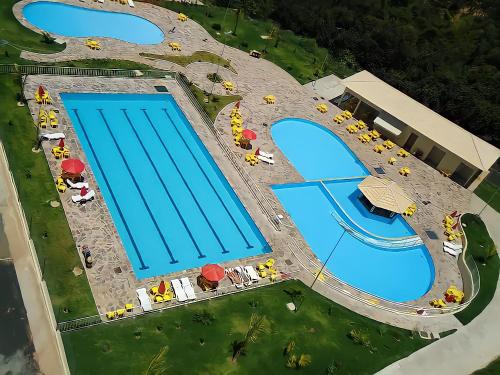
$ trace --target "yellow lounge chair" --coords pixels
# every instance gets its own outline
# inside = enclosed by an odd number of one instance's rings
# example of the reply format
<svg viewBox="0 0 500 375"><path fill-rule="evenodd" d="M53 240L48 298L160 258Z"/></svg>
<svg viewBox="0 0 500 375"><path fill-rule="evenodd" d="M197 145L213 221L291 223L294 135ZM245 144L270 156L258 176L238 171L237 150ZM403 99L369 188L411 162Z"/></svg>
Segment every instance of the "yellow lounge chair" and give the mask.
<svg viewBox="0 0 500 375"><path fill-rule="evenodd" d="M234 88L234 84L230 81L223 81L222 84L225 90L230 91L232 91Z"/></svg>
<svg viewBox="0 0 500 375"><path fill-rule="evenodd" d="M338 124L341 124L344 120L344 118L340 115L338 115L334 117L333 120L335 122Z"/></svg>
<svg viewBox="0 0 500 375"><path fill-rule="evenodd" d="M53 128L57 128L58 124L59 124L58 119L54 111L52 109L49 113L50 125Z"/></svg>
<svg viewBox="0 0 500 375"><path fill-rule="evenodd" d="M376 130L373 130L369 133L372 139L375 140L381 137L380 133Z"/></svg>
<svg viewBox="0 0 500 375"><path fill-rule="evenodd" d="M369 134L363 134L358 137L358 139L363 143L369 143L372 139Z"/></svg>
<svg viewBox="0 0 500 375"><path fill-rule="evenodd" d="M183 22L187 21L188 17L188 16L182 13L178 13L177 19L182 22Z"/></svg>
<svg viewBox="0 0 500 375"><path fill-rule="evenodd" d="M129 312L133 311L134 307L134 305L132 304L127 304L125 305L125 309L128 313Z"/></svg>
<svg viewBox="0 0 500 375"><path fill-rule="evenodd" d="M357 127L353 124L346 126L346 130L351 134L356 133L359 131Z"/></svg>
<svg viewBox="0 0 500 375"><path fill-rule="evenodd" d="M410 153L405 150L401 148L398 152L397 155L404 158L410 155Z"/></svg>
<svg viewBox="0 0 500 375"><path fill-rule="evenodd" d="M316 107L317 110L322 113L326 113L328 110L328 108L326 104L322 103L323 104L318 104Z"/></svg>
<svg viewBox="0 0 500 375"><path fill-rule="evenodd" d="M271 269L274 264L275 264L275 260L272 258L271 258L267 260L264 265L268 268Z"/></svg>
<svg viewBox="0 0 500 375"><path fill-rule="evenodd" d="M274 95L266 95L265 97L264 95L264 100L266 103L267 104L275 104L275 99L276 99Z"/></svg>
<svg viewBox="0 0 500 375"><path fill-rule="evenodd" d="M409 168L407 167L403 167L399 170L399 174L401 174L403 176L408 176L411 172Z"/></svg>
<svg viewBox="0 0 500 375"><path fill-rule="evenodd" d="M390 140L385 140L383 144L385 148L390 149L391 149L396 145Z"/></svg>
<svg viewBox="0 0 500 375"><path fill-rule="evenodd" d="M172 50L173 51L181 51L182 49L181 44L177 42L169 42L168 45Z"/></svg>
<svg viewBox="0 0 500 375"><path fill-rule="evenodd" d="M341 115L344 119L348 120L346 119L351 119L353 117L351 112L347 110L345 110L345 111L341 113Z"/></svg>
<svg viewBox="0 0 500 375"><path fill-rule="evenodd" d="M259 270L258 273L261 278L266 278L267 276L267 271L265 270Z"/></svg>
<svg viewBox="0 0 500 375"><path fill-rule="evenodd" d="M384 150L385 149L383 145L378 144L374 146L373 150L378 153L382 153Z"/></svg>
<svg viewBox="0 0 500 375"><path fill-rule="evenodd" d="M360 120L356 123L357 128L360 130L364 129L365 127L366 129L366 123L365 125L364 121Z"/></svg>
<svg viewBox="0 0 500 375"><path fill-rule="evenodd" d="M391 157L388 159L388 163L392 165L394 165L397 161L397 159L393 157Z"/></svg>
<svg viewBox="0 0 500 375"><path fill-rule="evenodd" d="M114 311L110 311L106 313L106 318L109 320L111 320L115 318L116 316L116 312Z"/></svg>
<svg viewBox="0 0 500 375"><path fill-rule="evenodd" d="M65 183L63 178L62 177L58 177L56 181L56 186L57 190L61 193L64 193L66 191L67 187Z"/></svg>
<svg viewBox="0 0 500 375"><path fill-rule="evenodd" d="M117 309L116 312L118 318L120 318L124 316L126 311L126 309Z"/></svg>

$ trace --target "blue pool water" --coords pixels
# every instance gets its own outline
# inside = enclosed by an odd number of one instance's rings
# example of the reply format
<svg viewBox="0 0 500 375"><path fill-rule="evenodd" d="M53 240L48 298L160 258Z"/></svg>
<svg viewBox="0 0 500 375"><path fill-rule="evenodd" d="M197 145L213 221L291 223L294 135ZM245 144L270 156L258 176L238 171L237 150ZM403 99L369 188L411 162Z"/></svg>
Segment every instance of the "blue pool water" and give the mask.
<svg viewBox="0 0 500 375"><path fill-rule="evenodd" d="M300 119L289 118L278 121L273 125L271 131L274 142L281 150L302 176L307 180L312 180L360 176L366 176L370 174L366 168L345 144L342 140L329 130L311 121Z"/></svg>
<svg viewBox="0 0 500 375"><path fill-rule="evenodd" d="M160 44L164 39L164 34L158 26L151 22L143 18L129 14L89 9L65 4L53 2L40 1L26 5L23 9L23 15L29 23L41 29L53 34L70 37L106 37L118 39L128 42L138 44Z"/></svg>
<svg viewBox="0 0 500 375"><path fill-rule="evenodd" d="M274 140L295 166L303 174L307 182L273 186L274 192L317 257L324 263L332 253L326 265L327 269L344 282L378 297L397 302L405 302L417 299L425 294L431 288L434 278L434 266L427 248L423 245L395 249L378 246L368 242L360 240L344 230L335 216L339 217L360 233L374 239L407 237L415 235L414 230L399 214L392 218L386 218L370 213L358 199L361 193L357 186L364 179L356 177L369 172L340 139L319 125L301 119L288 119L274 124L279 127L277 132L273 131ZM303 161L303 150L316 153L314 158L304 157L309 161L317 164L310 166ZM342 179L323 181L307 181L312 180L338 178ZM292 129L288 132L283 124Z"/></svg>
<svg viewBox="0 0 500 375"><path fill-rule="evenodd" d="M201 266L207 263L218 263L269 252L270 248L234 192L171 95L165 94L62 94L62 99L116 226L136 275L140 279Z"/></svg>

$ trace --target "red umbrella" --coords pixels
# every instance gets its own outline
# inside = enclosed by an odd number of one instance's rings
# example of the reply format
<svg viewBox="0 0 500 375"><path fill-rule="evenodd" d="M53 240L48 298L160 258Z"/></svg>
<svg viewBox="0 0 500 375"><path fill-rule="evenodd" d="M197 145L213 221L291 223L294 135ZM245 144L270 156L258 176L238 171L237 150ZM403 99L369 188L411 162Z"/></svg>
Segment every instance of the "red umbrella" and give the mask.
<svg viewBox="0 0 500 375"><path fill-rule="evenodd" d="M235 103L235 108L238 108L239 110L240 106L240 101L237 101L236 105Z"/></svg>
<svg viewBox="0 0 500 375"><path fill-rule="evenodd" d="M45 93L45 92L42 86L40 85L38 89L38 94L41 98Z"/></svg>
<svg viewBox="0 0 500 375"><path fill-rule="evenodd" d="M249 140L255 140L257 138L256 133L249 129L244 129L242 132L242 137Z"/></svg>
<svg viewBox="0 0 500 375"><path fill-rule="evenodd" d="M79 174L83 172L85 168L83 162L78 159L65 159L61 164L61 168L66 172L72 174Z"/></svg>
<svg viewBox="0 0 500 375"><path fill-rule="evenodd" d="M64 148L65 146L64 140L62 137L59 142L59 148Z"/></svg>
<svg viewBox="0 0 500 375"><path fill-rule="evenodd" d="M160 283L159 287L158 288L158 294L163 294L161 295L165 294L166 290L166 286L164 281L162 280Z"/></svg>
<svg viewBox="0 0 500 375"><path fill-rule="evenodd" d="M225 275L224 268L216 264L210 264L203 266L201 272L202 276L207 280L212 282L216 282L221 280L223 279Z"/></svg>
<svg viewBox="0 0 500 375"><path fill-rule="evenodd" d="M88 189L84 186L83 186L80 191L80 196L82 196L82 197L86 195L88 193Z"/></svg>

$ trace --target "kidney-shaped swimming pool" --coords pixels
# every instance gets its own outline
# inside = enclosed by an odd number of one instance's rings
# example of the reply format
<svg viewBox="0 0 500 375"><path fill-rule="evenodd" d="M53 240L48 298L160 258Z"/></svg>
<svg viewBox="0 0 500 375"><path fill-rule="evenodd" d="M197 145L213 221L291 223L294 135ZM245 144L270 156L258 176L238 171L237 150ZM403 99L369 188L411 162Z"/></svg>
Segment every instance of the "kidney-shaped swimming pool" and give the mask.
<svg viewBox="0 0 500 375"><path fill-rule="evenodd" d="M117 39L136 44L160 44L164 39L164 35L161 29L153 23L143 18L130 14L97 10L89 9L60 3L44 1L29 3L23 9L23 15L29 23L47 32L62 36L73 37L105 37Z"/></svg>
<svg viewBox="0 0 500 375"><path fill-rule="evenodd" d="M272 135L275 142L306 180L306 182L273 186L274 192L317 257L324 263L329 258L326 268L335 276L350 285L378 297L395 302L405 302L417 299L424 295L432 286L435 274L432 258L424 245L409 241L407 246L403 243L406 239L417 238L414 231L399 214L390 219L371 213L359 201L360 193L358 185L369 172L343 141L330 131L317 123L300 119L286 119L273 124ZM355 230L346 230L346 225ZM399 246L392 246L396 241Z"/></svg>

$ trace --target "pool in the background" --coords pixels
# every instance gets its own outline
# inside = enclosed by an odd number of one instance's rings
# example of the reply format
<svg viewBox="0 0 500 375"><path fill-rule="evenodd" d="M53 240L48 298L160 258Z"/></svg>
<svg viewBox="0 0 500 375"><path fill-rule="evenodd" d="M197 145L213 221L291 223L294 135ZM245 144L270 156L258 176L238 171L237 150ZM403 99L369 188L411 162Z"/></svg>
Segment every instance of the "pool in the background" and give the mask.
<svg viewBox="0 0 500 375"><path fill-rule="evenodd" d="M62 94L61 96L110 212L135 273L139 279L202 266L208 263L219 263L269 252L269 246L171 95L165 94Z"/></svg>
<svg viewBox="0 0 500 375"><path fill-rule="evenodd" d="M415 232L399 214L389 219L369 212L358 199L361 193L357 186L363 179L358 176L369 175L368 171L345 144L335 135L320 125L306 120L294 119L287 119L273 125L272 135L276 143L304 177L306 182L272 186L274 192L317 257L324 263L332 253L326 267L331 273L346 283L380 298L397 302L405 302L417 299L424 295L432 286L435 274L433 262L428 250L423 244L391 247L391 240L415 238ZM359 238L346 231L339 218L361 235ZM314 157L309 157L307 153L314 153Z"/></svg>
<svg viewBox="0 0 500 375"><path fill-rule="evenodd" d="M368 176L370 173L343 141L331 131L320 125L308 120L292 118L287 118L274 123L271 129L272 136L275 143L303 177L307 180L313 180L348 177L359 176Z"/></svg>
<svg viewBox="0 0 500 375"><path fill-rule="evenodd" d="M151 22L143 18L130 14L89 9L56 2L39 1L28 4L23 9L23 15L29 23L47 32L62 36L73 37L105 37L117 39L136 44L160 44L164 39L164 34L158 26Z"/></svg>

